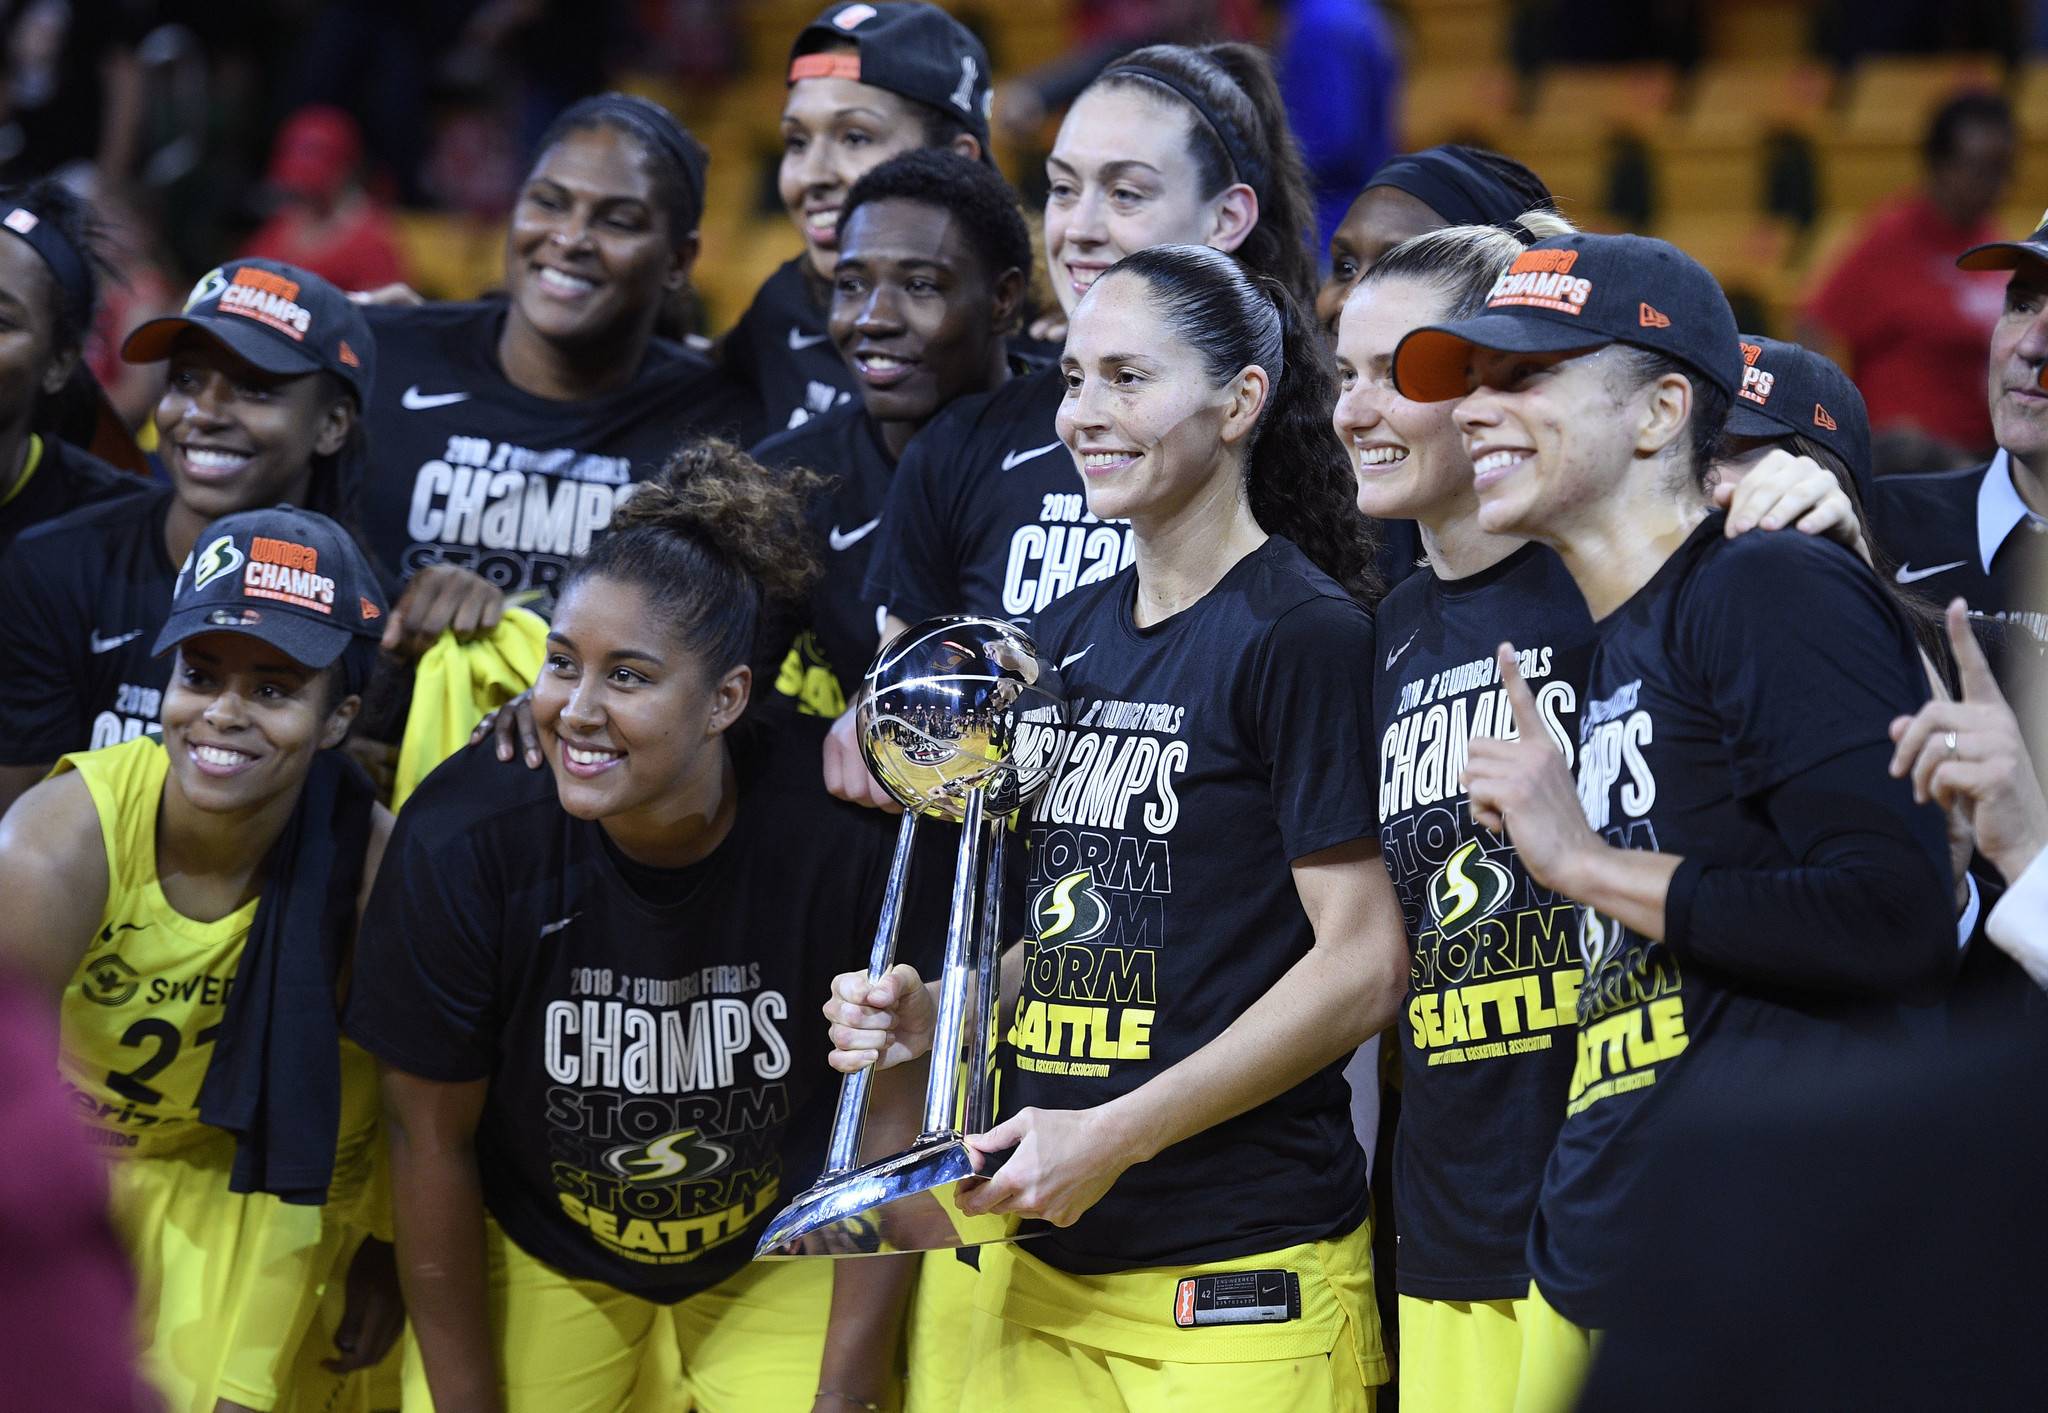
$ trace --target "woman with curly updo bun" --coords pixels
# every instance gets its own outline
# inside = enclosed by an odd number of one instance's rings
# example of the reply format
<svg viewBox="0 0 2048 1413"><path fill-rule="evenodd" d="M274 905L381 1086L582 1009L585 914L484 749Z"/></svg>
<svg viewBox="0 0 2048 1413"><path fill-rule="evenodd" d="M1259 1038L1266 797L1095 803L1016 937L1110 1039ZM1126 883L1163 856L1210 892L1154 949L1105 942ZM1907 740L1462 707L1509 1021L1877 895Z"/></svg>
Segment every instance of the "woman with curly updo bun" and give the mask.
<svg viewBox="0 0 2048 1413"><path fill-rule="evenodd" d="M622 507L609 533L565 578L532 708L548 773L498 759L488 743L453 756L407 802L392 838L390 878L372 896L347 1027L383 1065L399 1257L420 1357L409 1363L406 1405L453 1413L615 1413L651 1378L659 1406L798 1413L884 1402L908 1271L891 1261L749 1264L762 1227L820 1168L837 1087L819 1028L791 1018L866 952L891 859L893 822L825 795L817 767L824 721L749 719L750 653L765 604L799 595L815 574L801 513L815 477L766 470L729 444L689 445ZM884 1094L877 1151L904 1146Z"/></svg>

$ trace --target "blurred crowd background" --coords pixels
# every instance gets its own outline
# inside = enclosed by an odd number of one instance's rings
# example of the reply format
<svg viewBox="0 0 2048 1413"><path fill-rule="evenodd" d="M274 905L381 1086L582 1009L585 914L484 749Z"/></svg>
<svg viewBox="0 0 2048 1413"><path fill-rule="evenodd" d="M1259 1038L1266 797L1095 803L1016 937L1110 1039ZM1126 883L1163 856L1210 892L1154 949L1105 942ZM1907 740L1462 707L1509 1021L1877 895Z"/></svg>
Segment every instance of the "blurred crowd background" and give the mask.
<svg viewBox="0 0 2048 1413"><path fill-rule="evenodd" d="M946 5L984 38L997 70L996 155L1031 209L1042 203L1043 163L1063 105L1114 55L1146 42L1252 37L1272 46L1321 196L1325 237L1376 165L1392 152L1452 140L1494 147L1534 166L1582 226L1653 233L1687 248L1724 282L1742 325L1826 348L1852 369L1869 400L1887 473L1963 464L1989 447L1980 369L2001 280L1953 271L1952 255L1978 240L2032 231L2048 198L2048 0L953 0ZM800 242L776 193L787 47L817 0L0 0L0 178L56 173L95 201L120 250L126 282L108 298L93 365L125 414L139 421L154 403L153 370L120 364L112 353L126 329L178 302L195 275L236 253L262 253L310 267L350 289L404 280L431 298L476 298L498 279L503 224L532 144L555 112L582 95L616 87L668 104L714 154L692 320L702 336L718 336ZM1930 377L1928 353L1965 358L1962 371ZM1881 265L1858 250L1879 229L1892 255Z"/></svg>

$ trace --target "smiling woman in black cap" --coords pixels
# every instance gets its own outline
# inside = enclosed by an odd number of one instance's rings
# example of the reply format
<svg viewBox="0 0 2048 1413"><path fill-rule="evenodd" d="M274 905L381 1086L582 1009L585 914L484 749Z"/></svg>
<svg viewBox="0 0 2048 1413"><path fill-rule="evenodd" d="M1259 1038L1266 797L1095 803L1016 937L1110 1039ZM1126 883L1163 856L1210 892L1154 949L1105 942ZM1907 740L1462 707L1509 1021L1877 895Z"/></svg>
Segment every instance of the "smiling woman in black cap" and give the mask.
<svg viewBox="0 0 2048 1413"><path fill-rule="evenodd" d="M860 390L831 339L827 325L842 216L848 195L860 176L891 158L919 148L943 149L990 165L988 115L991 73L987 51L971 31L935 5L904 0L831 4L801 31L791 47L787 97L781 119L783 150L777 186L790 218L804 238L805 250L771 275L722 344L725 367L760 394L770 432L785 430L854 399Z"/></svg>
<svg viewBox="0 0 2048 1413"><path fill-rule="evenodd" d="M183 313L138 327L123 349L132 362L170 361L169 383L155 413L170 483L72 512L24 534L0 561L0 808L11 802L66 752L102 747L154 732L170 667L154 653L155 634L169 611L173 582L206 525L223 515L282 502L303 506L350 524L364 452L357 422L376 367L376 346L359 310L327 282L305 271L263 260L246 260L211 270L194 290Z"/></svg>
<svg viewBox="0 0 2048 1413"><path fill-rule="evenodd" d="M390 823L360 771L338 752L374 663L385 600L363 555L343 529L319 514L276 508L214 521L144 643L170 660L161 734L66 758L0 821L0 965L62 991L62 1066L94 1143L113 1157L113 1214L138 1274L144 1372L174 1413L271 1409L292 1387L292 1368L327 1281L360 1233L378 1114L373 1065L338 1034L336 990ZM387 1297L340 1364L349 1369L374 1364L397 1336L400 1320L388 1246L367 1245L351 1293L381 1264Z"/></svg>
<svg viewBox="0 0 2048 1413"><path fill-rule="evenodd" d="M1768 1083L1772 1057L1788 1048L1830 1047L1898 1026L1896 1001L1938 997L1957 967L1945 820L1890 777L1889 722L1929 695L1908 619L1854 553L1821 539L1777 531L1728 538L1700 489L1745 361L1728 303L1705 270L1671 245L1638 237L1572 235L1540 242L1514 259L1477 317L1411 331L1395 351L1394 378L1404 397L1461 401L1453 414L1474 465L1481 530L1531 537L1556 549L1596 622L1593 661L1579 717L1576 790L1524 677L1541 673L1540 656L1503 643L1490 664L1505 689L1519 739L1473 739L1465 770L1474 821L1507 834L1532 880L1586 906L1575 1069L1532 1226L1517 1413L1570 1407L1591 1353L1587 1331L1613 1323L1625 1222L1656 1116L1690 1087Z"/></svg>
<svg viewBox="0 0 2048 1413"><path fill-rule="evenodd" d="M547 129L516 201L505 241L505 301L375 305L365 311L379 344L384 373L362 412L377 458L364 487L362 527L385 570L407 586L395 610L397 634L422 648L448 626L464 631L493 624L507 596L529 596L544 612L565 569L609 524L615 507L695 430L759 436L759 407L704 357L655 333L665 302L685 292L698 251L707 159L704 149L665 108L641 98L611 92L569 106Z"/></svg>

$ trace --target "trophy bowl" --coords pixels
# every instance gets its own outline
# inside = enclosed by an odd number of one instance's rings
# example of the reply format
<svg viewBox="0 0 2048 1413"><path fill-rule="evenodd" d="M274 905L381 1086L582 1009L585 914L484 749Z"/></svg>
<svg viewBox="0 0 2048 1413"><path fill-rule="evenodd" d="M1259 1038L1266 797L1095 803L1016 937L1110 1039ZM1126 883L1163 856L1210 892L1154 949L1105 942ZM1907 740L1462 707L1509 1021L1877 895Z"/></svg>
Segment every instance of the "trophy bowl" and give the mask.
<svg viewBox="0 0 2048 1413"><path fill-rule="evenodd" d="M970 790L983 788L989 813L1008 816L1043 783L1054 767L1066 707L1057 669L1020 629L1001 620L970 615L926 619L885 646L871 665L855 720L862 751L874 774L907 810L929 817L961 822Z"/></svg>

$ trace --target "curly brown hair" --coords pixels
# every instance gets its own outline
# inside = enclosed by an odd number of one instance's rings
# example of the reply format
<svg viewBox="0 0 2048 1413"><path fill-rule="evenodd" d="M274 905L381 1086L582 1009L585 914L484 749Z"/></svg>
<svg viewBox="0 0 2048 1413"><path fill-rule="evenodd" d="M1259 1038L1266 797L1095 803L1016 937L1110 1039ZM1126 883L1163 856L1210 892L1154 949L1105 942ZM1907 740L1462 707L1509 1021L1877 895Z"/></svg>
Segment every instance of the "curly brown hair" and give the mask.
<svg viewBox="0 0 2048 1413"><path fill-rule="evenodd" d="M705 439L684 443L657 477L642 483L615 512L608 531L571 570L562 587L562 597L587 580L598 578L639 588L679 642L715 675L750 660L764 600L799 601L819 573L804 509L826 482L810 471L767 469L729 441Z"/></svg>

